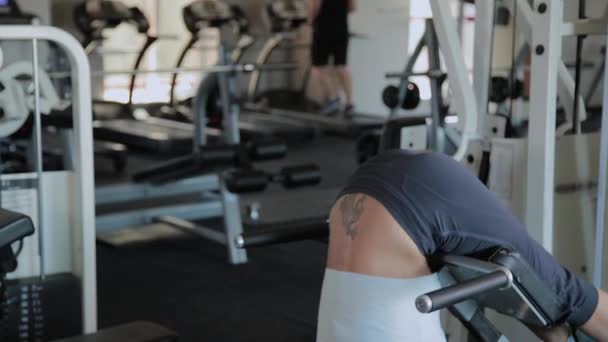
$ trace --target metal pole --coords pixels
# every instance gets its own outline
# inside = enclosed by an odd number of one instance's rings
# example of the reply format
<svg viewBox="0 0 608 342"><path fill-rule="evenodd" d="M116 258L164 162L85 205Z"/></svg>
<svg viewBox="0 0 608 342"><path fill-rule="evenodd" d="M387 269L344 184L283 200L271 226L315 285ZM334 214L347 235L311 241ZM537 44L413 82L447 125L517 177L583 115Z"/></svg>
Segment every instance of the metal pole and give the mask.
<svg viewBox="0 0 608 342"><path fill-rule="evenodd" d="M33 66L34 105L35 143L35 166L37 178L37 206L38 220L37 224L38 234L38 246L40 273L41 280L44 280L45 276L44 253L44 222L43 217L44 211L42 195L43 193L43 168L42 145L42 136L41 121L40 102L39 79L38 48L38 39L32 39L33 54L32 58Z"/></svg>
<svg viewBox="0 0 608 342"><path fill-rule="evenodd" d="M437 151L439 147L439 143L440 127L442 127L442 120L441 81L436 77L430 77L430 85L432 97L431 104L431 115L432 119L431 123L432 127L431 132L431 149ZM429 69L432 71L441 69L441 64L439 54L439 49L437 41L437 37L434 28L433 23L431 19L426 19L425 26L425 37L428 55L428 59Z"/></svg>
<svg viewBox="0 0 608 342"><path fill-rule="evenodd" d="M414 66L421 53L423 48L427 45L426 40L426 34L423 35L418 42L413 52L409 57L405 67L401 75L399 84L398 103L399 105L395 108L391 110L390 117L396 116L407 94L409 82L409 76L413 76L411 74ZM408 77L402 77L407 73Z"/></svg>
<svg viewBox="0 0 608 342"><path fill-rule="evenodd" d="M456 21L453 17L449 6L445 6L445 1L437 0L430 0L432 10L434 27L441 53L443 54L447 72L450 76L450 89L453 94L453 105L451 106L458 115L459 121L459 128L462 133L462 139L455 154L452 156L457 160L464 160L469 149L471 141L480 138L482 127L478 127L478 117L479 113L473 87L470 81L459 38L457 35L457 25Z"/></svg>
<svg viewBox="0 0 608 342"><path fill-rule="evenodd" d="M573 106L573 118L572 122L573 126L573 130L575 134L581 134L581 128L579 116L579 108L578 108L580 99L579 98L582 67L582 57L583 45L586 35L577 35L576 50L575 83ZM585 19L586 4L585 0L579 0L578 17L580 19Z"/></svg>
<svg viewBox="0 0 608 342"><path fill-rule="evenodd" d="M279 34L267 41L267 43L263 47L257 58L255 64L262 65L267 63L270 57L272 52L283 42L284 38L283 34ZM247 95L247 99L252 102L256 101L256 97L258 92L259 85L261 78L261 74L259 70L254 70L251 75L248 86Z"/></svg>
<svg viewBox="0 0 608 342"><path fill-rule="evenodd" d="M235 78L234 72L223 72L218 75L218 81L221 106L223 114L223 137L225 143L234 144L240 143L240 137L238 121L239 119L239 112L238 105L233 102L234 76ZM233 66L230 60L224 44L221 44L219 51L220 62L222 66Z"/></svg>
<svg viewBox="0 0 608 342"><path fill-rule="evenodd" d="M597 206L596 214L595 241L593 272L592 279L594 285L599 289L602 283L603 261L603 249L605 225L606 194L607 190L608 164L608 62L608 54L604 55L604 76L603 99L600 144L600 155L599 162L598 183Z"/></svg>
<svg viewBox="0 0 608 342"><path fill-rule="evenodd" d="M95 223L93 153L91 94L91 79L90 68L87 57L80 43L71 35L57 28L48 26L16 25L5 25L0 32L0 40L29 40L34 39L52 41L65 50L73 70L72 81L74 86L73 107L75 112L73 116L75 133L78 142L75 147L75 180L74 184L76 188L74 201L77 208L73 214L76 218L74 224L78 226L73 230L72 251L77 256L72 259L73 272L81 278L82 311L83 317L82 326L85 333L95 332L97 328L97 294L95 240Z"/></svg>
<svg viewBox="0 0 608 342"><path fill-rule="evenodd" d="M474 61L473 70L473 82L474 90L477 102L478 118L478 127L484 127L484 122L488 113L488 105L492 63L493 53L494 31L496 9L495 0L484 0L476 3L475 34L475 48L473 60Z"/></svg>
<svg viewBox="0 0 608 342"><path fill-rule="evenodd" d="M561 60L562 40L561 30L563 19L563 0L557 0L546 2L538 0L534 2L534 10L525 2L517 4L528 8L531 16L529 21L532 25L531 48L532 52L531 67L531 80L530 113L528 143L526 222L527 227L531 235L549 252L553 253L554 231L553 226L554 204L555 150L556 128L556 107L558 72L558 67ZM525 13L524 7L520 7L521 13Z"/></svg>
<svg viewBox="0 0 608 342"><path fill-rule="evenodd" d="M228 256L231 264L243 264L247 263L248 259L246 250L242 249L237 246L237 238L243 234L243 227L241 219L241 215L238 195L229 192L225 185L224 181L220 179L221 184L220 193L222 203L224 219L224 229L226 240L226 244L228 252Z"/></svg>

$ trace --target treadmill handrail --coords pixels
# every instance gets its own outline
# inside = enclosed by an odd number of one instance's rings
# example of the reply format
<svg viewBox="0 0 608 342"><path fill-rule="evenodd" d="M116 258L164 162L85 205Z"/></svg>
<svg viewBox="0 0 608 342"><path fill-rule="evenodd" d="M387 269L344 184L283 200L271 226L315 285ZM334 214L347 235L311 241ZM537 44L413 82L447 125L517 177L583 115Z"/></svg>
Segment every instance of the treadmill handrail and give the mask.
<svg viewBox="0 0 608 342"><path fill-rule="evenodd" d="M139 70L144 57L146 53L154 43L158 40L157 36L150 35L146 33L146 39L143 46L140 50L137 56L133 69L135 71ZM133 103L133 95L135 86L135 82L138 74L134 72L131 76L129 84L128 101L127 105L130 107Z"/></svg>
<svg viewBox="0 0 608 342"><path fill-rule="evenodd" d="M285 38L285 34L279 33L270 37L266 42L260 51L255 61L256 65L262 65L266 64L275 48L281 44ZM254 70L250 76L247 93L247 99L252 102L255 102L257 97L258 89L261 77L261 72L258 70Z"/></svg>

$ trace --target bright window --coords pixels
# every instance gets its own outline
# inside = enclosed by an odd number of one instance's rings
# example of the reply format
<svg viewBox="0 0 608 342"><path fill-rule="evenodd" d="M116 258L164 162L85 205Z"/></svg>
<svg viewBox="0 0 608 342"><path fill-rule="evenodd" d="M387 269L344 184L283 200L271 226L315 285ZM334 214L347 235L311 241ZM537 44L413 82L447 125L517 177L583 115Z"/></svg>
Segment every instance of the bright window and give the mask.
<svg viewBox="0 0 608 342"><path fill-rule="evenodd" d="M168 102L170 89L171 75L168 70L173 69L181 51L190 38L190 33L186 29L182 20L182 8L192 0L174 0L170 1L154 0L122 0L129 6L136 6L146 15L151 25L150 33L161 37L148 50L141 65L142 70L161 70L166 71L161 73L148 73L137 75L133 95L133 103ZM145 41L145 37L137 32L135 28L125 23L114 29L108 30L104 35L108 38L103 42L102 55L104 71L132 70L138 53ZM217 59L217 52L218 36L216 32L205 32L204 36L193 49L189 51L188 56L184 64L184 68L195 68L214 65ZM110 101L127 102L131 75L127 74L113 74L104 76L103 87L103 98ZM199 70L179 73L175 89L176 98L181 99L192 95L204 72Z"/></svg>

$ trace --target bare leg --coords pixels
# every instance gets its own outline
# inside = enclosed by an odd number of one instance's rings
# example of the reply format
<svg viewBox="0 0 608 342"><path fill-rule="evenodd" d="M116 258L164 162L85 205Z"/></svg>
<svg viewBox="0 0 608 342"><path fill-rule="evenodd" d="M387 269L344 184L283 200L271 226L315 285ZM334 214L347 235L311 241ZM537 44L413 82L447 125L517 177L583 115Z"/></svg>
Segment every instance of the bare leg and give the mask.
<svg viewBox="0 0 608 342"><path fill-rule="evenodd" d="M350 71L347 66L338 66L336 69L338 77L339 82L341 87L344 92L346 98L346 102L347 106L352 106L353 102L352 89L352 79Z"/></svg>
<svg viewBox="0 0 608 342"><path fill-rule="evenodd" d="M608 342L608 294L602 290L598 290L599 300L598 305L591 317L580 329L585 333L597 341L602 342Z"/></svg>
<svg viewBox="0 0 608 342"><path fill-rule="evenodd" d="M332 100L337 98L337 92L331 81L330 72L330 67L313 67L311 72L314 78L318 81L321 88L322 97L324 101Z"/></svg>

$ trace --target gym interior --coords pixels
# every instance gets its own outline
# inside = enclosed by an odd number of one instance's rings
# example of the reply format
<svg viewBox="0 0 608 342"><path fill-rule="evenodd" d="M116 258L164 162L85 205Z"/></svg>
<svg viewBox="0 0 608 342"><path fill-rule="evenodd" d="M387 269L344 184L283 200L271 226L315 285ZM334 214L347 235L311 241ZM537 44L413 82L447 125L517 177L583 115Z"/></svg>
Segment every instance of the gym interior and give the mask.
<svg viewBox="0 0 608 342"><path fill-rule="evenodd" d="M608 289L605 219L608 167L608 92L605 88L608 4L597 0L0 0L0 341L137 341L383 341L375 331L387 327L365 326L372 334L321 336L320 301L328 257L330 214L343 187L356 170L391 149L447 155L468 170L524 224L529 235L567 269L600 289ZM410 293L409 309L422 316L437 312L444 341L536 341L540 338L525 326L550 328L561 323L545 285L523 260L499 254L486 259L447 255L435 272L442 281L440 289ZM593 341L582 331L573 331L568 341ZM426 330L403 319L403 330ZM435 340L404 338L385 341Z"/></svg>

